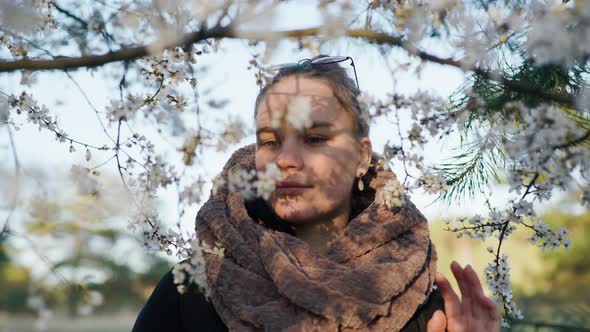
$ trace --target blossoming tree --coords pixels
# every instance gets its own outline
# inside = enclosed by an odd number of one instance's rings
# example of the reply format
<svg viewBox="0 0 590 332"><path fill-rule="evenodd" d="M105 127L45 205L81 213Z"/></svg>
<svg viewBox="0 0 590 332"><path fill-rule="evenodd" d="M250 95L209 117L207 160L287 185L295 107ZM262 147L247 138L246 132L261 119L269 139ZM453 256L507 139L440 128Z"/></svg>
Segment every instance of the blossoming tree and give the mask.
<svg viewBox="0 0 590 332"><path fill-rule="evenodd" d="M0 82L0 126L10 134L21 126L35 126L64 145L63 153L82 153L87 161L106 156L92 166L72 165L71 174L85 193L96 193L100 167L114 167L132 197L135 212L128 225L143 237L145 245L191 261L175 269L176 282L182 284L188 271L192 281L202 284L202 254L223 255L223 248L209 248L185 235L178 229L165 228L152 204L161 188L176 187L180 218L187 207L200 203L207 177L186 178L187 169L203 167L201 161L210 149L222 150L240 141L249 132L246 123L230 116L220 131L211 127L206 113L227 111L223 100L207 100L199 86L208 78L199 58L222 52L226 40L242 40L252 53L248 68L259 86L271 75L264 69L281 41L288 40L312 55L327 50L334 41L346 41L359 48L375 48L387 59L396 51L406 52L414 61L390 70L418 75L427 62L460 69L466 81L458 92L444 99L421 90L408 96L391 91L386 98L375 98L366 90L361 99L366 116L372 123L386 118L391 124L391 139L382 152L381 164L401 163L405 173L389 185L383 201L392 206L401 205L413 191L422 190L449 202L478 195L490 196L496 183L508 182L512 198L508 205L495 206L489 202L487 213L449 222L447 230L488 243L490 238L497 239L488 248L491 260L484 272L488 288L504 309L506 323L521 316L512 298L508 257L501 246L517 227L528 229L531 243L544 250L570 246L567 228L554 229L535 217L535 209L559 189L579 187L581 204L590 206L590 118L590 93L587 89L590 36L590 5L587 1L531 0L319 1L316 5L323 22L315 27L289 30L273 29L272 20L285 1L214 0L94 1L79 7L78 1L0 0L0 77L20 77L20 86L9 87ZM86 107L93 110L104 132L104 142L90 144L82 137L72 137L54 115L55 110L35 99L38 72L55 71L74 81L70 73L89 69L118 84L106 109L95 109L89 98ZM271 165L264 174L238 172L226 179L214 178L213 190L222 181L246 195L267 196L273 189L279 171ZM453 134L462 139L456 157L428 166L421 157L423 145ZM132 130L134 124L148 122L163 135L183 140L176 150L183 166L177 170L148 135ZM298 127L308 127L309 101L297 100L291 104L286 119ZM400 114L411 114L409 125L400 120ZM7 234L11 226L8 219L0 231Z"/></svg>

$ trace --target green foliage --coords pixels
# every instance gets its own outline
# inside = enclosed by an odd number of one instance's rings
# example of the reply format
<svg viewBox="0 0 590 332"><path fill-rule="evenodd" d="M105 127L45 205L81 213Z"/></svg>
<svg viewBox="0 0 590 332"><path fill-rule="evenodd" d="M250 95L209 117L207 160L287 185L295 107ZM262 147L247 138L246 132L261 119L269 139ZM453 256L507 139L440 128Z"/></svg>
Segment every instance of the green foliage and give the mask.
<svg viewBox="0 0 590 332"><path fill-rule="evenodd" d="M546 280L549 281L546 292L554 296L562 298L572 302L579 301L585 301L590 298L590 265L588 259L588 253L590 253L590 222L590 211L586 210L584 213L577 215L569 214L565 214L557 210L553 210L540 217L545 220L554 227L562 226L568 228L572 233L571 238L572 246L569 252L560 251L543 253L543 258L547 263L550 268L546 276ZM567 284L570 287L562 287Z"/></svg>
<svg viewBox="0 0 590 332"><path fill-rule="evenodd" d="M562 65L548 64L538 65L528 60L523 60L522 64L515 66L509 64L504 72L506 81L526 85L534 91L541 91L564 95L577 95L586 85L586 79L589 72L587 65L574 66L567 68ZM492 121L492 115L496 114L505 116L505 105L510 102L520 102L530 108L534 108L542 104L547 103L547 99L540 95L516 90L504 82L498 82L480 74L474 74L471 78L471 84L467 85L483 103L483 110L471 108L465 104L456 106L467 107L471 109L470 116L475 118L482 122Z"/></svg>
<svg viewBox="0 0 590 332"><path fill-rule="evenodd" d="M26 301L28 293L28 288L31 278L30 273L28 269L12 261L11 260L5 240L5 238L0 236L0 311L21 311L26 310Z"/></svg>
<svg viewBox="0 0 590 332"><path fill-rule="evenodd" d="M535 279L537 287L534 293L528 295L516 290L526 320L550 323L558 326L552 331L581 331L580 327L590 326L590 286L590 258L588 254L590 250L590 238L586 235L590 234L590 210L586 210L580 214L565 213L557 209L552 209L539 217L554 227L564 226L572 232L571 238L572 244L569 252L558 250L554 252L548 251L539 254L544 266L543 274L529 277ZM559 205L568 206L570 200L578 199L578 192ZM513 331L534 331L518 324Z"/></svg>

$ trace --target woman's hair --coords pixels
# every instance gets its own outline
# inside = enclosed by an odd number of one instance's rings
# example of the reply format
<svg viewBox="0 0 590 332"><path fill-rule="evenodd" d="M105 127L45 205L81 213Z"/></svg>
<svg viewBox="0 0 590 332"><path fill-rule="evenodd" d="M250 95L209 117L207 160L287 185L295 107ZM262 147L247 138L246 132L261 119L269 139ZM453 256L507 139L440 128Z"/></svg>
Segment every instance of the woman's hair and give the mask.
<svg viewBox="0 0 590 332"><path fill-rule="evenodd" d="M364 116L358 100L359 92L354 80L349 77L345 69L336 63L332 64L302 65L289 67L280 69L267 85L262 88L256 99L254 117L256 118L259 107L262 100L269 89L283 78L290 76L301 76L311 78L323 79L329 83L339 103L348 111L352 112L355 132L354 132L357 139L368 136L369 132L369 125ZM326 57L326 55L318 55L310 60Z"/></svg>

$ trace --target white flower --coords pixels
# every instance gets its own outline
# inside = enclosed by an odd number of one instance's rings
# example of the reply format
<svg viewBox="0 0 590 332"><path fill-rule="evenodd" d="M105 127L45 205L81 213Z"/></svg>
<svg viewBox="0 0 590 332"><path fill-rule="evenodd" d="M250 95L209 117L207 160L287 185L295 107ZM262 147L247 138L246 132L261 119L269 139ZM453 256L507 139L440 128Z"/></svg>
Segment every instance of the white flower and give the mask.
<svg viewBox="0 0 590 332"><path fill-rule="evenodd" d="M446 180L442 174L434 174L428 170L423 173L423 174L419 180L422 184L428 194L436 194L440 192L443 192L447 190L447 185Z"/></svg>
<svg viewBox="0 0 590 332"><path fill-rule="evenodd" d="M4 125L8 120L9 118L9 103L7 98L2 95L0 95L0 126Z"/></svg>
<svg viewBox="0 0 590 332"><path fill-rule="evenodd" d="M557 231L553 230L550 226L541 220L539 220L532 227L535 232L528 240L531 244L536 245L544 251L548 248L553 251L563 245L566 250L569 250L571 243L569 237L571 234L571 232L565 228L560 226Z"/></svg>
<svg viewBox="0 0 590 332"><path fill-rule="evenodd" d="M223 248L220 242L216 240L215 246L211 248L210 246L203 242L202 244L202 248L203 252L215 255L221 258L225 257L224 256L225 248Z"/></svg>
<svg viewBox="0 0 590 332"><path fill-rule="evenodd" d="M173 276L173 283L179 285L177 284L182 284L184 283L186 279L186 275L183 270L183 265L179 264L176 264L171 271Z"/></svg>
<svg viewBox="0 0 590 332"><path fill-rule="evenodd" d="M204 295L208 297L210 293L210 289L206 277L206 267L205 254L209 254L214 255L220 258L224 257L225 248L223 248L219 242L216 242L214 247L212 248L204 242L200 242L197 238L190 245L190 259L181 263L175 265L172 271L173 277L173 281L176 286L179 293L185 293L189 283L195 284Z"/></svg>
<svg viewBox="0 0 590 332"><path fill-rule="evenodd" d="M226 181L225 180L221 175L217 175L213 180L212 191L212 195L216 195L218 191L218 189L224 185Z"/></svg>
<svg viewBox="0 0 590 332"><path fill-rule="evenodd" d="M118 121L123 118L129 120L142 105L142 101L138 98L132 95L130 95L124 103L120 101L115 99L111 100L110 106L106 107L107 116L109 120L114 122Z"/></svg>
<svg viewBox="0 0 590 332"><path fill-rule="evenodd" d="M515 213L515 214L520 215L531 216L535 216L535 211L533 210L533 206L532 202L524 201L526 200L521 200L516 204L514 205Z"/></svg>
<svg viewBox="0 0 590 332"><path fill-rule="evenodd" d="M199 204L201 200L202 188L204 184L203 180L200 179L185 187L182 192L179 193L179 197L181 201L185 201L189 204Z"/></svg>
<svg viewBox="0 0 590 332"><path fill-rule="evenodd" d="M85 195L90 194L95 195L98 191L98 184L97 180L91 177L89 169L79 165L72 165L70 172L70 177L74 182L77 186L79 193Z"/></svg>
<svg viewBox="0 0 590 332"><path fill-rule="evenodd" d="M346 25L344 19L341 17L333 15L326 11L324 11L323 14L324 20L324 24L320 28L318 32L323 38L330 39L337 38L343 36L346 31Z"/></svg>
<svg viewBox="0 0 590 332"><path fill-rule="evenodd" d="M23 71L21 75L21 79L20 84L26 86L31 87L37 82L37 78L34 72L26 70L27 71Z"/></svg>
<svg viewBox="0 0 590 332"><path fill-rule="evenodd" d="M218 151L225 151L229 145L239 143L242 138L246 135L246 126L242 119L237 117L229 118L225 123L225 130L221 135L217 143L216 147Z"/></svg>
<svg viewBox="0 0 590 332"><path fill-rule="evenodd" d="M573 24L586 25L578 21L584 16L582 14L580 18L570 15L565 15L560 11L551 11L546 15L532 19L530 25L530 31L527 38L526 48L539 64L552 63L562 63L569 64L585 52L585 41L587 41L587 29L582 28L577 31L566 28Z"/></svg>
<svg viewBox="0 0 590 332"><path fill-rule="evenodd" d="M268 200L271 194L276 188L276 181L282 180L282 174L278 167L276 163L270 163L266 165L266 171L258 173L258 180L255 181L254 185L257 191L257 195L261 197L266 200Z"/></svg>
<svg viewBox="0 0 590 332"><path fill-rule="evenodd" d="M440 11L444 11L452 9L459 4L459 1L455 0L434 0L428 3L428 5L430 10L438 12Z"/></svg>
<svg viewBox="0 0 590 332"><path fill-rule="evenodd" d="M188 14L200 21L202 20L206 20L210 14L221 8L225 7L225 2L219 1L217 0L213 1L207 0L209 1L193 1L187 2L188 8L187 7Z"/></svg>
<svg viewBox="0 0 590 332"><path fill-rule="evenodd" d="M369 110L374 107L374 106L377 102L375 97L374 96L367 93L367 92L363 91L358 97L357 99L361 108L369 113L368 110Z"/></svg>
<svg viewBox="0 0 590 332"><path fill-rule="evenodd" d="M419 124L414 123L408 134L408 138L412 143L413 144L417 144L421 145L425 143L426 143L426 139L422 136L421 131L422 133L422 126L418 125Z"/></svg>
<svg viewBox="0 0 590 332"><path fill-rule="evenodd" d="M402 206L405 202L405 193L406 189L396 178L392 178L385 184L383 188L381 193L381 197L386 206L392 208Z"/></svg>
<svg viewBox="0 0 590 332"><path fill-rule="evenodd" d="M228 176L228 184L229 190L235 192L239 192L245 199L249 199L254 197L254 193L253 180L255 176L255 170L248 171L244 169L239 169L231 172Z"/></svg>
<svg viewBox="0 0 590 332"><path fill-rule="evenodd" d="M302 96L298 95L290 98L288 105L288 109L287 120L294 127L299 130L303 130L312 126L312 121L310 117L311 109L311 98L308 96Z"/></svg>
<svg viewBox="0 0 590 332"><path fill-rule="evenodd" d="M137 183L138 189L144 190L148 194L153 196L160 187L165 188L169 185L177 181L177 175L174 166L167 164L162 156L158 155L154 158L148 158L144 166L144 171L138 174ZM147 152L153 153L153 146L149 141L146 145Z"/></svg>
<svg viewBox="0 0 590 332"><path fill-rule="evenodd" d="M495 260L489 263L484 270L484 276L489 289L493 296L502 303L508 310L507 314L509 317L518 319L522 318L521 312L517 309L515 304L512 300L512 294L510 278L510 268L507 261L508 257L506 255L502 255L497 263Z"/></svg>

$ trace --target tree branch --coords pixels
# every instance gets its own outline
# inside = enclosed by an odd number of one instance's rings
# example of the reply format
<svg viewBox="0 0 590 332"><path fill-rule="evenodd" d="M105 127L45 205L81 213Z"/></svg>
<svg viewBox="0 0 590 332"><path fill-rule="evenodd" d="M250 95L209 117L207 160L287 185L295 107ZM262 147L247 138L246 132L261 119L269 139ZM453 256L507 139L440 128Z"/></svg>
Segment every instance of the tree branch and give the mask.
<svg viewBox="0 0 590 332"><path fill-rule="evenodd" d="M120 50L99 55L93 55L74 57L57 56L52 60L30 60L30 59L11 61L0 61L0 72L8 72L20 70L29 70L33 71L48 70L65 70L86 67L88 68L101 66L112 62L127 61L143 57L149 55L151 50L156 45L155 44L120 49ZM224 27L216 27L205 31L198 31L186 35L178 42L166 44L165 48L173 47L177 45L185 45L194 43L211 38L223 38L225 37L232 38L234 35L230 28Z"/></svg>
<svg viewBox="0 0 590 332"><path fill-rule="evenodd" d="M402 37L364 29L346 30L343 35L353 38L364 39L371 43L392 45L402 48L423 60L444 65L455 67L465 71L470 71L485 78L501 83L516 91L540 97L546 100L556 102L570 107L575 105L574 97L569 94L556 94L539 89L522 82L507 79L501 73L491 72L481 68L467 65L460 61L448 58L444 58L419 50L413 50L405 44ZM58 57L54 60L32 60L0 61L0 72L7 72L25 69L30 70L63 70L84 67L97 67L111 62L128 61L149 55L155 44L122 49L100 55L95 55L76 57ZM236 33L232 26L221 27L216 25L213 29L202 30L187 34L179 41L166 44L165 49L179 45L189 45L210 38L238 38L264 40L269 39L269 32L259 31L240 31ZM300 38L319 35L321 31L320 27L286 31L272 33L273 37Z"/></svg>

